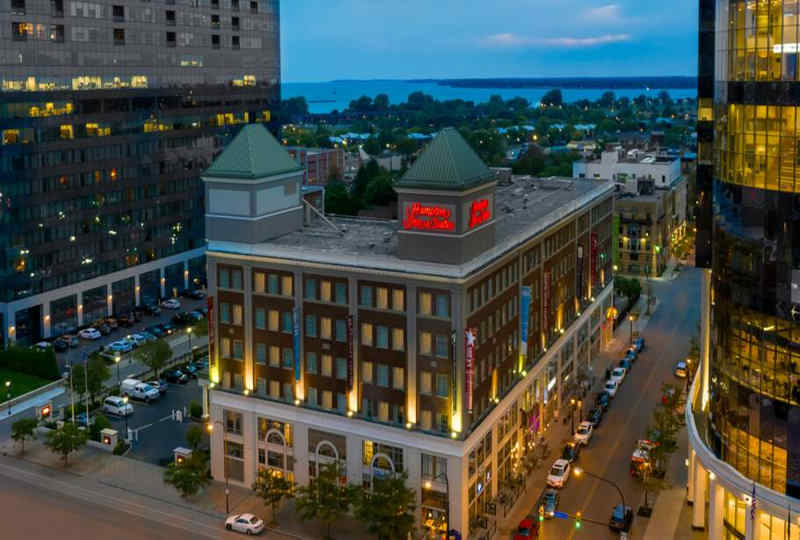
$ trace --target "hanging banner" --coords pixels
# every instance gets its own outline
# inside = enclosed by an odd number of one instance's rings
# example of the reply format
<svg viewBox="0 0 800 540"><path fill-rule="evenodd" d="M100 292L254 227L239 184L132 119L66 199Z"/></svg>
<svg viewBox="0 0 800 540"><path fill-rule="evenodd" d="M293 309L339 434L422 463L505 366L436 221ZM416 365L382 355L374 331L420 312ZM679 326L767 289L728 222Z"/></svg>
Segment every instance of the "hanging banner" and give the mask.
<svg viewBox="0 0 800 540"><path fill-rule="evenodd" d="M465 364L466 386L465 397L467 410L470 414L472 411L473 376L474 368L474 349L476 337L476 328L465 330Z"/></svg>
<svg viewBox="0 0 800 540"><path fill-rule="evenodd" d="M583 246L579 244L578 249L576 268L577 283L576 284L576 295L580 302L584 297L583 284L584 286L583 267L583 258L584 256L583 251Z"/></svg>
<svg viewBox="0 0 800 540"><path fill-rule="evenodd" d="M531 299L532 295L530 286L522 286L521 289L520 305L521 345L520 351L522 356L527 356L527 349L529 329L530 309Z"/></svg>
<svg viewBox="0 0 800 540"><path fill-rule="evenodd" d="M293 308L293 336L294 358L294 369L295 381L299 381L301 378L300 333L299 308Z"/></svg>
<svg viewBox="0 0 800 540"><path fill-rule="evenodd" d="M599 283L597 273L598 237L596 232L591 232L591 251L590 255L591 273L591 281L592 291Z"/></svg>
<svg viewBox="0 0 800 540"><path fill-rule="evenodd" d="M347 315L347 344L348 348L347 365L347 386L348 390L352 390L354 383L354 369L353 336L353 315Z"/></svg>
<svg viewBox="0 0 800 540"><path fill-rule="evenodd" d="M213 374L216 368L215 343L215 333L216 319L214 309L214 296L206 296L207 316L208 349L209 361L209 371Z"/></svg>
<svg viewBox="0 0 800 540"><path fill-rule="evenodd" d="M550 303L551 275L551 271L547 270L544 274L543 281L543 331L545 335L549 337L550 333L549 323Z"/></svg>

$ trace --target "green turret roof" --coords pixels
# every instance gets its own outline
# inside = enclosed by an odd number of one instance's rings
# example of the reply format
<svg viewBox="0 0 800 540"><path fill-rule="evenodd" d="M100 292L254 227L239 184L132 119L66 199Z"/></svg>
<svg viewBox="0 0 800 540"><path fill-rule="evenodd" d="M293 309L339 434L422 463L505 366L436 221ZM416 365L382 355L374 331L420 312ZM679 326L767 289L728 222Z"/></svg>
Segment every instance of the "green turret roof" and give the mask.
<svg viewBox="0 0 800 540"><path fill-rule="evenodd" d="M403 177L397 183L397 187L450 190L464 190L491 180L493 175L487 166L455 128L443 128L427 147Z"/></svg>
<svg viewBox="0 0 800 540"><path fill-rule="evenodd" d="M259 179L302 170L300 164L291 157L288 153L263 125L258 123L245 125L205 172L203 177L237 179Z"/></svg>

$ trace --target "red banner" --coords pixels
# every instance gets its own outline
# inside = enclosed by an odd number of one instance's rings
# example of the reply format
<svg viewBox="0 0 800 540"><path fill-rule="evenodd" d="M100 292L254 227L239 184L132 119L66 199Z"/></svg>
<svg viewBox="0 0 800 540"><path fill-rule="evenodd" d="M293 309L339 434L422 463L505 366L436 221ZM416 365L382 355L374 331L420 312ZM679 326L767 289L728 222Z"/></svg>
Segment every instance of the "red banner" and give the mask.
<svg viewBox="0 0 800 540"><path fill-rule="evenodd" d="M467 411L472 413L473 389L474 357L474 349L477 333L476 329L467 329L465 332L465 371L466 381L465 398Z"/></svg>
<svg viewBox="0 0 800 540"><path fill-rule="evenodd" d="M592 290L599 284L597 276L598 271L597 266L598 244L597 232L591 232L591 251L590 255L591 259L591 282Z"/></svg>
<svg viewBox="0 0 800 540"><path fill-rule="evenodd" d="M547 337L550 333L549 328L550 300L551 278L551 271L549 270L544 273L543 282L543 331Z"/></svg>
<svg viewBox="0 0 800 540"><path fill-rule="evenodd" d="M354 365L353 342L353 316L348 314L347 321L347 337L348 353L347 362L348 360L347 369L347 387L349 391L353 388L354 378Z"/></svg>
<svg viewBox="0 0 800 540"><path fill-rule="evenodd" d="M206 301L208 313L207 314L208 354L209 352L209 371L213 371L216 366L215 349L215 317L213 296L207 296Z"/></svg>

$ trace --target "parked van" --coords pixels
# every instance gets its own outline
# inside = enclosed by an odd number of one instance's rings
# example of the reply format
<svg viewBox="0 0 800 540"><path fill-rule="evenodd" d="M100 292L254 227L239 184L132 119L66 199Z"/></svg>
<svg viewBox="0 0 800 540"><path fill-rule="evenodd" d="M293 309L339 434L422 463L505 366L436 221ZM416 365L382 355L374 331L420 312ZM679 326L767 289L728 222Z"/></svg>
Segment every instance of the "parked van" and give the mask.
<svg viewBox="0 0 800 540"><path fill-rule="evenodd" d="M126 379L122 381L120 389L122 396L127 396L131 398L149 402L156 399L160 396L159 390L137 379Z"/></svg>

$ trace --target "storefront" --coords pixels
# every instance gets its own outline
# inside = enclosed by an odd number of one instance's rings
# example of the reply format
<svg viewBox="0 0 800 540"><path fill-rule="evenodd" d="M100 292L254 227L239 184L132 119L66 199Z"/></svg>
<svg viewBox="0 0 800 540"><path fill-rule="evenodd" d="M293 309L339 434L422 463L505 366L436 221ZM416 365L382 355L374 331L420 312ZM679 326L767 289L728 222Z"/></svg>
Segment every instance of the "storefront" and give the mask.
<svg viewBox="0 0 800 540"><path fill-rule="evenodd" d="M57 337L64 334L71 334L76 332L78 327L77 306L77 295L73 295L75 294L50 302L50 337Z"/></svg>

